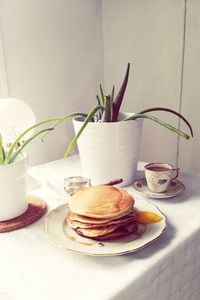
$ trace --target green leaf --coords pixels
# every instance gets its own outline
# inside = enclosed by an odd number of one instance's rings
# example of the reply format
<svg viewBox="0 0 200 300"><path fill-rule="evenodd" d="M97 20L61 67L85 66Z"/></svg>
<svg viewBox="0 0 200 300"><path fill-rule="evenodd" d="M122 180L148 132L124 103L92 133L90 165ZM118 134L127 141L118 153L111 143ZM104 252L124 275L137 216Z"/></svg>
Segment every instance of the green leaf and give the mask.
<svg viewBox="0 0 200 300"><path fill-rule="evenodd" d="M35 134L30 138L24 142L16 152L12 155L7 163L7 164L12 163L21 152L23 149L24 148L34 139L39 135L44 133L45 132L50 131L54 129L52 126L51 128L47 128L40 131Z"/></svg>
<svg viewBox="0 0 200 300"><path fill-rule="evenodd" d="M124 121L133 120L135 120L139 118L145 118L153 121L170 130L178 135L183 137L187 139L191 138L190 137L190 136L182 131L181 131L167 123L164 122L153 116L144 114L136 113L138 114L132 114L134 115L127 117L129 118L124 119Z"/></svg>
<svg viewBox="0 0 200 300"><path fill-rule="evenodd" d="M97 111L105 109L101 106L97 105L98 106L93 107L91 111L89 113L84 122L82 126L78 132L72 140L66 151L64 155L64 159L66 158L71 151L81 134L85 128Z"/></svg>
<svg viewBox="0 0 200 300"><path fill-rule="evenodd" d="M105 96L102 88L101 83L99 84L101 96L101 105L104 106L105 104Z"/></svg>
<svg viewBox="0 0 200 300"><path fill-rule="evenodd" d="M95 122L98 122L102 117L102 112L99 110L96 117ZM101 106L101 103L98 95L96 95L97 101L99 106L100 104Z"/></svg>
<svg viewBox="0 0 200 300"><path fill-rule="evenodd" d="M176 115L186 123L190 130L191 135L193 138L193 130L191 125L184 116L177 112L171 109L163 107L155 107L151 108L144 110L138 113L143 114L148 112L157 111L164 111L169 112Z"/></svg>
<svg viewBox="0 0 200 300"><path fill-rule="evenodd" d="M129 76L130 64L131 63L128 63L125 76L123 82L119 91L113 103L113 122L116 122L117 120L121 105L123 100L124 94L126 90L127 85Z"/></svg>
<svg viewBox="0 0 200 300"><path fill-rule="evenodd" d="M113 111L112 111L113 109L111 96L109 95L110 96L106 96L105 101L105 106L104 111L102 117L102 122L112 122L112 115Z"/></svg>
<svg viewBox="0 0 200 300"><path fill-rule="evenodd" d="M67 115L62 118L58 119L58 121L54 122L54 125L50 126L54 129L59 126L59 125L65 121L69 120L77 116L80 116L87 117L87 114L83 113L75 112L76 113L72 113ZM44 139L49 132L48 130L42 137L42 141L44 141Z"/></svg>
<svg viewBox="0 0 200 300"><path fill-rule="evenodd" d="M112 104L114 102L114 98L115 86L113 85L111 96Z"/></svg>
<svg viewBox="0 0 200 300"><path fill-rule="evenodd" d="M38 123L32 126L27 129L21 134L17 137L17 138L13 143L6 156L5 163L6 165L9 162L12 155L16 148L16 147L18 144L27 133L40 126L46 124L50 122L55 122L56 120L60 120L60 118L55 118L51 119L48 119L44 121Z"/></svg>
<svg viewBox="0 0 200 300"><path fill-rule="evenodd" d="M99 106L100 104L101 106L101 103L98 95L96 95L97 101Z"/></svg>
<svg viewBox="0 0 200 300"><path fill-rule="evenodd" d="M12 155L16 148L16 147L18 144L26 134L36 128L49 123L54 123L53 128L54 129L61 123L76 116L81 115L85 116L87 114L80 113L76 112L78 113L72 113L67 115L62 118L54 118L45 120L34 125L25 130L22 134L21 133L13 143L6 156L5 160L5 164L9 163Z"/></svg>
<svg viewBox="0 0 200 300"><path fill-rule="evenodd" d="M5 157L5 153L3 145L2 136L0 133L0 165L3 164L4 164Z"/></svg>

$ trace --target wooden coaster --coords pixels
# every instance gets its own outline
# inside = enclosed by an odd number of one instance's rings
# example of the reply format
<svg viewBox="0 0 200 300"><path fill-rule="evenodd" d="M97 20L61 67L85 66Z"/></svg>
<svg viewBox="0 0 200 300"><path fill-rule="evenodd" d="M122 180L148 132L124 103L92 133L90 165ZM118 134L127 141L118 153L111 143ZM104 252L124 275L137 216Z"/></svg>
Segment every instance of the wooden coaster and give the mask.
<svg viewBox="0 0 200 300"><path fill-rule="evenodd" d="M0 221L0 233L12 231L26 226L34 222L43 216L47 210L47 206L45 202L39 198L31 195L32 196L28 196L28 208L25 213L13 219L5 221Z"/></svg>

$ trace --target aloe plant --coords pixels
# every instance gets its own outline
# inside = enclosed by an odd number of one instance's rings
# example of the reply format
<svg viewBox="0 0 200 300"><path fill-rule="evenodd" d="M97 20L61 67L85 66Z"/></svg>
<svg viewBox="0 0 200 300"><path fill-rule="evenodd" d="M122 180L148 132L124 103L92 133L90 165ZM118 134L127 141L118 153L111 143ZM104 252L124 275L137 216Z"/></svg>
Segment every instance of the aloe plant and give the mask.
<svg viewBox="0 0 200 300"><path fill-rule="evenodd" d="M124 79L118 93L114 97L115 91L114 85L111 92L109 95L105 95L101 84L99 85L100 91L100 96L98 95L96 96L97 100L97 105L94 106L88 114L79 112L75 112L67 115L63 117L48 119L38 123L30 127L20 134L12 144L9 150L5 151L3 144L2 138L0 133L0 165L12 163L23 149L33 140L38 136L42 135L42 141L49 132L53 130L63 122L71 119L78 116L83 116L85 119L82 126L72 140L65 153L64 158L68 156L78 139L89 122L118 122L118 116L120 111L121 105L123 101L128 81L130 68L130 63L128 63ZM178 135L188 139L190 138L190 135L161 120L154 116L149 114L149 112L160 111L168 112L177 116L185 122L188 127L190 131L191 136L193 136L193 132L192 127L186 118L179 113L171 109L163 107L153 107L134 114L123 120L122 121L134 120L143 118L144 119L148 119L164 127ZM28 140L24 140L25 135L29 132L34 130L37 129L38 131L32 135ZM50 124L50 126L46 128L40 128L42 127Z"/></svg>
<svg viewBox="0 0 200 300"><path fill-rule="evenodd" d="M106 96L100 83L100 96L98 95L96 96L97 100L97 104L89 113L82 126L71 142L65 153L64 158L66 158L77 141L79 137L88 123L89 122L118 122L118 117L123 100L127 85L129 77L130 67L130 63L128 63L124 79L117 95L114 98L115 87L113 86L111 94L107 95ZM188 121L179 113L174 110L168 108L162 107L153 107L134 114L123 120L123 121L134 120L141 118L150 120L164 127L178 135L188 139L190 138L190 135L161 120L156 117L147 113L157 111L164 111L173 114L177 116L184 121L189 128L191 136L193 137L193 132L192 127Z"/></svg>

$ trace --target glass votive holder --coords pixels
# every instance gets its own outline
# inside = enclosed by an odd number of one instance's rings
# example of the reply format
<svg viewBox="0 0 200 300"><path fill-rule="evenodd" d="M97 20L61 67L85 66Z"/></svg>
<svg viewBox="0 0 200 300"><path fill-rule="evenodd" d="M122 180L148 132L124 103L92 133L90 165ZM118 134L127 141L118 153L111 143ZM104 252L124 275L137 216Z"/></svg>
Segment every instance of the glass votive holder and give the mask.
<svg viewBox="0 0 200 300"><path fill-rule="evenodd" d="M73 195L80 190L84 189L91 186L91 184L90 179L85 177L79 176L73 176L71 177L65 177L64 180L64 189L68 195L69 194L71 196Z"/></svg>

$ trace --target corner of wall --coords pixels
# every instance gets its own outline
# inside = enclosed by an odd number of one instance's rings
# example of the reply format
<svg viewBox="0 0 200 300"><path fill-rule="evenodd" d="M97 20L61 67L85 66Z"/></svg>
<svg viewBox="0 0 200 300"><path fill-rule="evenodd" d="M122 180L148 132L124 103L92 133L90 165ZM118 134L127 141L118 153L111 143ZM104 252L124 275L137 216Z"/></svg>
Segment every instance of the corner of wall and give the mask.
<svg viewBox="0 0 200 300"><path fill-rule="evenodd" d="M0 97L4 98L9 97L8 81L7 76L6 67L6 63L5 59L3 43L1 31L1 27L0 29Z"/></svg>

